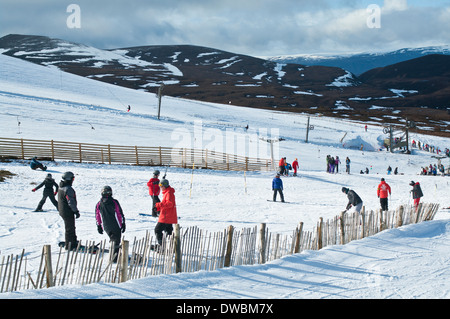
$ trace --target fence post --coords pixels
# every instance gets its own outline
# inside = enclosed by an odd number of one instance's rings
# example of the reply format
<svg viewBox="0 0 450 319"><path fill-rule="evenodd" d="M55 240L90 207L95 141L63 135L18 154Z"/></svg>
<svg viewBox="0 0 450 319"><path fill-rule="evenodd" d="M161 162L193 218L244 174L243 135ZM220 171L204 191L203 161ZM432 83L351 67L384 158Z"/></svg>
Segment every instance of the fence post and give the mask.
<svg viewBox="0 0 450 319"><path fill-rule="evenodd" d="M364 238L365 236L365 206L362 207L361 218L361 232L360 239Z"/></svg>
<svg viewBox="0 0 450 319"><path fill-rule="evenodd" d="M136 145L135 147L135 151L136 161L136 165L139 166L139 162L138 149Z"/></svg>
<svg viewBox="0 0 450 319"><path fill-rule="evenodd" d="M22 137L21 139L21 148L22 160L26 159L25 158L24 151L24 142Z"/></svg>
<svg viewBox="0 0 450 319"><path fill-rule="evenodd" d="M225 259L224 263L224 267L230 267L231 265L231 259L232 247L233 233L234 229L233 226L230 225L228 228L227 244L226 249Z"/></svg>
<svg viewBox="0 0 450 319"><path fill-rule="evenodd" d="M45 245L44 248L44 252L45 264L47 283L47 287L52 287L54 286L53 275L52 265L51 258L51 246L49 245Z"/></svg>
<svg viewBox="0 0 450 319"><path fill-rule="evenodd" d="M342 211L340 215L340 231L341 241L341 245L344 245L345 243L345 211Z"/></svg>
<svg viewBox="0 0 450 319"><path fill-rule="evenodd" d="M398 212L397 221L397 228L402 226L403 222L403 218L404 208L402 204L399 208Z"/></svg>
<svg viewBox="0 0 450 319"><path fill-rule="evenodd" d="M299 253L300 251L300 244L302 232L303 224L303 222L300 222L299 227L297 229L297 233L296 240L295 244L294 253Z"/></svg>
<svg viewBox="0 0 450 319"><path fill-rule="evenodd" d="M318 235L318 250L322 249L323 247L323 234L322 236L323 228L323 218L321 217L319 218Z"/></svg>
<svg viewBox="0 0 450 319"><path fill-rule="evenodd" d="M52 161L56 160L55 159L54 150L54 142L55 141L51 140L51 147Z"/></svg>
<svg viewBox="0 0 450 319"><path fill-rule="evenodd" d="M264 223L261 224L260 233L260 264L265 264L266 260L266 224Z"/></svg>
<svg viewBox="0 0 450 319"><path fill-rule="evenodd" d="M79 162L82 163L82 147L80 142L79 145Z"/></svg>
<svg viewBox="0 0 450 319"><path fill-rule="evenodd" d="M111 163L111 147L109 143L108 145L108 159L110 165Z"/></svg>
<svg viewBox="0 0 450 319"><path fill-rule="evenodd" d="M180 225L178 224L175 225L174 235L175 255L175 259L176 273L178 273L182 271L182 261L181 246L180 229Z"/></svg>
<svg viewBox="0 0 450 319"><path fill-rule="evenodd" d="M121 266L121 271L120 282L126 282L128 277L128 256L129 246L129 242L125 240L123 240L122 243L122 249L120 262Z"/></svg>

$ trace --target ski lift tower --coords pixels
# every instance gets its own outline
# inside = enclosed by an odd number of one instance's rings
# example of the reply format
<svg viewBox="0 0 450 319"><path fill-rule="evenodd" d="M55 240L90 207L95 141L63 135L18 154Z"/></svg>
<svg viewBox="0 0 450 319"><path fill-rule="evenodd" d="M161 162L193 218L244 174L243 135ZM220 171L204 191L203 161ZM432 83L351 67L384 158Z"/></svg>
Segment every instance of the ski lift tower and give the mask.
<svg viewBox="0 0 450 319"><path fill-rule="evenodd" d="M273 150L273 144L277 142L278 142L286 140L282 138L270 139L262 137L259 139L265 141L268 143L270 143L271 155L272 169L275 169L275 162Z"/></svg>
<svg viewBox="0 0 450 319"><path fill-rule="evenodd" d="M383 132L389 135L389 138L384 140L385 145L389 147L390 152L393 153L394 150L398 148L406 148L406 154L410 154L409 145L409 130L416 127L415 121L409 121L406 119L405 127L396 129L392 124L383 128Z"/></svg>

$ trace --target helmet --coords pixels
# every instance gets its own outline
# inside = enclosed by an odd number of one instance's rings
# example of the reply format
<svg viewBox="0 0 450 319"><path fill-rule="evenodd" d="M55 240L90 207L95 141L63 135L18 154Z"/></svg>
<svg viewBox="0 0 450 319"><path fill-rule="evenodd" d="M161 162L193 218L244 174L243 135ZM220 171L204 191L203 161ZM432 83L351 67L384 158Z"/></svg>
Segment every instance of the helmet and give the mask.
<svg viewBox="0 0 450 319"><path fill-rule="evenodd" d="M112 188L109 186L104 186L102 189L101 195L103 196L106 195L112 196Z"/></svg>
<svg viewBox="0 0 450 319"><path fill-rule="evenodd" d="M160 183L161 184L159 185L167 188L169 185L169 181L166 179L162 179Z"/></svg>
<svg viewBox="0 0 450 319"><path fill-rule="evenodd" d="M153 174L156 176L160 175L160 171L159 170L155 170Z"/></svg>
<svg viewBox="0 0 450 319"><path fill-rule="evenodd" d="M69 171L67 172L65 172L62 176L62 180L65 181L72 181L74 178L75 177L73 173Z"/></svg>

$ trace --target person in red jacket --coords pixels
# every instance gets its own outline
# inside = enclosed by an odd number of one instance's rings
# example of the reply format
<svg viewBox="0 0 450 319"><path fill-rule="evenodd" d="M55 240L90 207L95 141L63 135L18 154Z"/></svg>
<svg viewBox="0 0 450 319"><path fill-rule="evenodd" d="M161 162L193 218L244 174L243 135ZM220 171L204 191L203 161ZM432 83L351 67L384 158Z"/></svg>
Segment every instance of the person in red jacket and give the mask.
<svg viewBox="0 0 450 319"><path fill-rule="evenodd" d="M285 171L286 163L286 157L284 157L280 159L279 164L279 173L280 175L284 175Z"/></svg>
<svg viewBox="0 0 450 319"><path fill-rule="evenodd" d="M381 181L377 189L377 195L379 199L380 197L380 202L382 210L383 211L387 211L388 209L388 197L391 193L391 189L389 185L386 183L384 178L381 178Z"/></svg>
<svg viewBox="0 0 450 319"><path fill-rule="evenodd" d="M168 180L162 179L160 185L163 195L162 201L155 204L157 211L159 211L159 217L157 225L155 227L155 234L157 239L157 243L161 246L162 242L163 232L166 232L167 235L171 235L173 231L173 224L178 224L177 217L177 213L175 197L175 189L170 186Z"/></svg>
<svg viewBox="0 0 450 319"><path fill-rule="evenodd" d="M293 176L297 176L297 170L299 167L298 161L296 157L292 164L292 167L294 170Z"/></svg>
<svg viewBox="0 0 450 319"><path fill-rule="evenodd" d="M158 216L157 211L155 205L156 203L160 202L159 196L160 192L159 182L160 182L159 178L160 172L159 170L155 170L153 174L153 177L148 181L147 185L149 189L149 194L152 199L152 214L153 218Z"/></svg>

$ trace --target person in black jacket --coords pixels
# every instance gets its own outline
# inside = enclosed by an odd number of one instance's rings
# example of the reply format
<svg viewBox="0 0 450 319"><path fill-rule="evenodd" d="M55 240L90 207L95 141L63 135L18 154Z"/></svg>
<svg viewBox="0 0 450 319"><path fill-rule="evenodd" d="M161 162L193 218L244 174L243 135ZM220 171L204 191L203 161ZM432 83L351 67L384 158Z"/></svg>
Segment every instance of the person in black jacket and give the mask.
<svg viewBox="0 0 450 319"><path fill-rule="evenodd" d="M75 228L75 219L80 217L79 211L77 207L77 202L75 190L72 187L73 182L75 177L72 172L67 172L63 174L62 179L59 186L58 195L58 207L59 213L63 220L65 225L65 249L76 249L78 243Z"/></svg>
<svg viewBox="0 0 450 319"><path fill-rule="evenodd" d="M96 205L95 210L96 221L97 225L97 229L100 234L103 234L103 229L114 244L113 250L115 254L114 261L117 261L117 257L121 240L121 233L125 232L126 227L125 224L125 219L122 208L117 200L112 197L112 188L109 186L104 186L101 193L102 197Z"/></svg>
<svg viewBox="0 0 450 319"><path fill-rule="evenodd" d="M345 187L342 187L342 192L346 194L349 200L349 201L346 207L346 211L350 209L353 205L355 207L355 211L359 213L361 210L363 203L363 202L360 197L356 192Z"/></svg>
<svg viewBox="0 0 450 319"><path fill-rule="evenodd" d="M418 207L421 197L423 197L423 193L419 182L417 182L411 181L409 185L413 187L412 191L411 189L412 196L414 200L414 207Z"/></svg>
<svg viewBox="0 0 450 319"><path fill-rule="evenodd" d="M43 210L42 211L43 206L46 201L47 197L50 198L51 201L58 211L58 203L55 198L55 196L57 193L59 188L57 184L54 179L53 179L51 174L47 174L47 176L41 184L40 184L31 191L34 192L44 186L43 196L36 209L35 212L42 212ZM55 192L53 188L54 187L56 188Z"/></svg>

